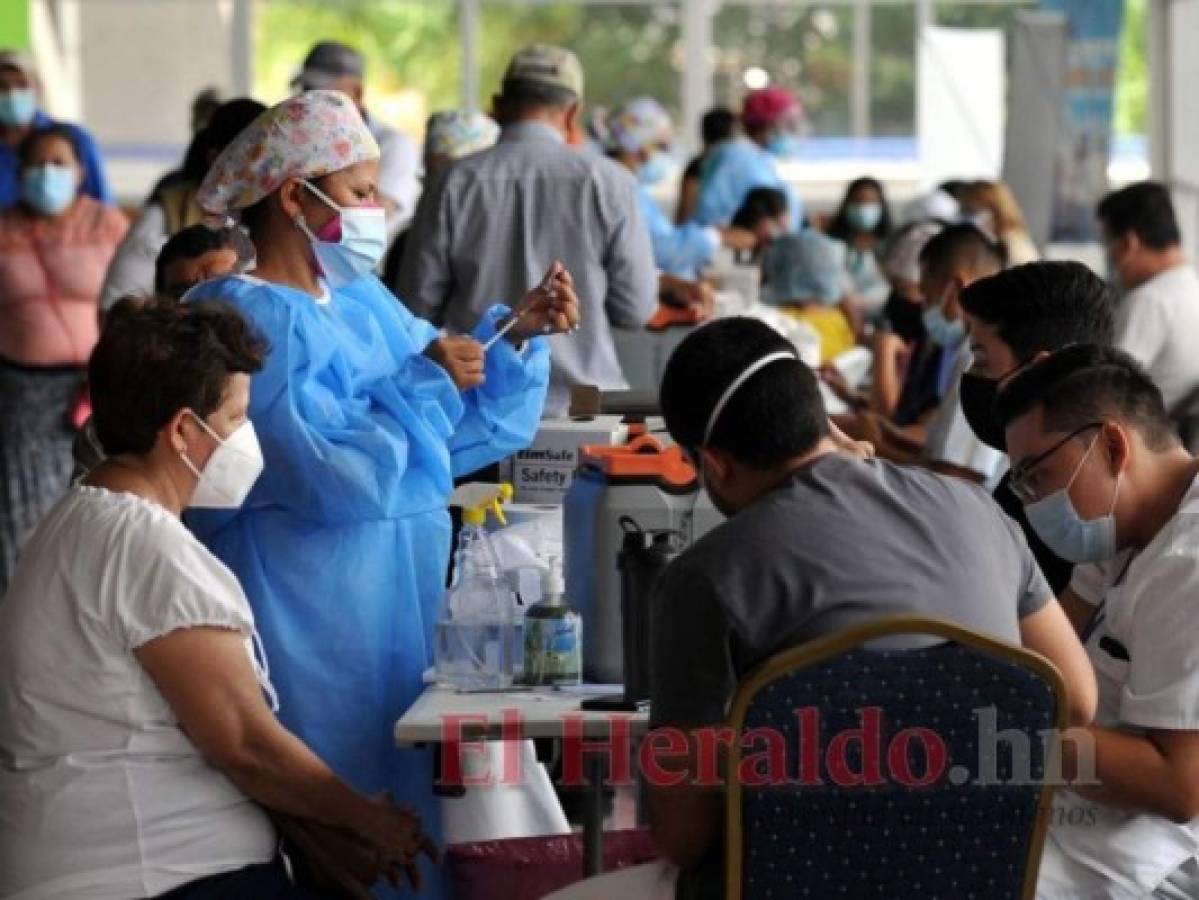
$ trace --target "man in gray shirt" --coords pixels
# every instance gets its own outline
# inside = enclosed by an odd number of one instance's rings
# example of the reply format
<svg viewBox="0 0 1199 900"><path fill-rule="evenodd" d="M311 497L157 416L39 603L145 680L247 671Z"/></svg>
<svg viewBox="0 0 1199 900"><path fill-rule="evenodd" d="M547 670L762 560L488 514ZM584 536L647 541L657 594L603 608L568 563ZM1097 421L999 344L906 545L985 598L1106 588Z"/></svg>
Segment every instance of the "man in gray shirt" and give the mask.
<svg viewBox="0 0 1199 900"><path fill-rule="evenodd" d="M1019 528L973 483L844 453L829 437L826 415L814 376L787 341L759 321L731 317L698 329L679 346L666 368L661 389L662 410L672 436L698 465L706 491L729 520L700 540L666 569L654 598L652 723L690 732L723 723L738 681L753 667L784 648L879 617L912 612L941 617L1040 652L1059 666L1070 689L1071 712L1076 721L1090 721L1098 695L1094 675L1080 642L1040 572ZM649 785L650 828L665 862L621 875L621 885L596 883L561 893L562 900L607 896L703 898L722 896L720 841L723 821L723 795L684 783L676 786ZM695 747L691 759L679 758L694 773Z"/></svg>
<svg viewBox="0 0 1199 900"><path fill-rule="evenodd" d="M564 413L573 384L592 384L608 390L627 387L615 349L611 326L641 328L657 307L657 274L646 224L641 216L634 176L609 160L573 149L567 142L574 132L583 92L583 73L575 55L561 48L534 45L521 50L511 61L493 107L503 129L497 146L458 162L422 196L404 254L396 292L415 314L457 332L467 332L497 297L519 295L558 259L572 275L582 307L582 322L578 333L550 337L553 365L546 414Z"/></svg>

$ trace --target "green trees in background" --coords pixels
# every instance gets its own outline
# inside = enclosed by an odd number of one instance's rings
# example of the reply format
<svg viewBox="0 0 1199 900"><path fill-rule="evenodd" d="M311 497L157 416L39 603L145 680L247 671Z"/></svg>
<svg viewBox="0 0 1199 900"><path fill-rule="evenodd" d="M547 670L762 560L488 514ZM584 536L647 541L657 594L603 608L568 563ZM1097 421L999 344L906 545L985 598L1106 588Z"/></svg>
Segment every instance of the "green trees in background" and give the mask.
<svg viewBox="0 0 1199 900"><path fill-rule="evenodd" d="M1146 40L1147 0L1125 0L1125 13L1115 97L1115 116L1114 129L1117 134L1147 134L1147 110L1149 83Z"/></svg>
<svg viewBox="0 0 1199 900"><path fill-rule="evenodd" d="M260 0L256 10L255 86L260 97L281 99L308 48L318 39L333 38L359 47L369 59L371 90L376 99L409 90L423 96L423 108L403 113L405 128L420 128L419 115L459 104L461 57L456 4L450 0ZM612 107L636 95L654 95L677 114L680 71L683 65L675 5L666 3L637 6L594 6L573 2L528 4L483 0L479 28L479 101L486 107L512 51L529 42L549 42L571 47L580 55L588 80L588 103ZM816 135L837 136L849 134L852 10L845 6L821 7L812 4L743 6L729 3L714 18L713 27L716 101L735 104L744 91L742 76L747 67L761 65L774 82L795 88L805 100ZM909 4L881 4L871 12L871 130L873 135L912 135L915 122L915 73L914 8ZM1117 95L1117 133L1144 133L1147 80L1145 57L1146 0L1128 0ZM1018 9L1011 4L961 5L945 0L936 7L937 24L948 27L1008 27Z"/></svg>

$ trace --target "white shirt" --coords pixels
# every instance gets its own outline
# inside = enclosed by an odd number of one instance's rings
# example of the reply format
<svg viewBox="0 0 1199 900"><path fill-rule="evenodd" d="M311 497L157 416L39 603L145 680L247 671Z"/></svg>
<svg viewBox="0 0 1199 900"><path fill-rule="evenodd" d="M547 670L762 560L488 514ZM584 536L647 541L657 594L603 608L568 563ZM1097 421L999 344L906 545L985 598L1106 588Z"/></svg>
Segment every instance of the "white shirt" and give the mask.
<svg viewBox="0 0 1199 900"><path fill-rule="evenodd" d="M100 298L100 308L106 312L121 299L128 296L142 297L154 294L157 256L170 236L167 231L166 213L159 203L149 203L143 207L139 216L129 229L116 251L107 271Z"/></svg>
<svg viewBox="0 0 1199 900"><path fill-rule="evenodd" d="M1138 733L1146 729L1199 731L1199 478L1189 488L1177 513L1139 554L1126 553L1100 566L1077 566L1070 586L1082 599L1097 606L1095 626L1084 643L1099 681L1098 725ZM1113 809L1064 790L1057 791L1050 835L1067 858L1107 878L1113 897L1144 897L1189 859L1199 856L1199 820L1179 825L1162 816Z"/></svg>
<svg viewBox="0 0 1199 900"><path fill-rule="evenodd" d="M944 395L938 410L929 426L925 452L930 461L949 464L978 473L990 488L996 484L1006 465L1006 456L979 440L966 420L960 401L960 379L974 364L968 341L964 340L958 349L948 391Z"/></svg>
<svg viewBox="0 0 1199 900"><path fill-rule="evenodd" d="M1190 263L1183 263L1156 276L1128 293L1116 306L1115 345L1141 362L1162 393L1167 411L1171 411L1194 390L1199 389L1199 354L1196 350L1195 338L1199 333L1199 277Z"/></svg>
<svg viewBox="0 0 1199 900"><path fill-rule="evenodd" d="M388 231L391 238L409 224L415 212L421 189L420 175L421 169L420 155L415 142L396 130L367 115L367 123L380 148L378 179L378 190L396 202L396 208L388 217Z"/></svg>
<svg viewBox="0 0 1199 900"><path fill-rule="evenodd" d="M90 900L120 900L157 895L197 879L271 860L278 840L267 816L229 780L204 760L133 653L135 648L177 629L205 626L232 629L244 635L252 659L253 617L237 579L166 510L135 496L79 485L68 492L30 536L0 611L0 896L13 900L69 897Z"/></svg>

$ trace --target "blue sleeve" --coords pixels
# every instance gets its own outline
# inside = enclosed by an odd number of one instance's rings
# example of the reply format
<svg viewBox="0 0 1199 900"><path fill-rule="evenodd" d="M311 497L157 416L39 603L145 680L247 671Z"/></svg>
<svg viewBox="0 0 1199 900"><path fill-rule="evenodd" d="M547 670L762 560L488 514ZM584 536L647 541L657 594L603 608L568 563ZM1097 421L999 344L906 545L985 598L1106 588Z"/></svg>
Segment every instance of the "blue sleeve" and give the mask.
<svg viewBox="0 0 1199 900"><path fill-rule="evenodd" d="M804 229L805 215L805 204L800 196L791 184L782 180L779 175L779 183L787 195L792 229L796 234Z"/></svg>
<svg viewBox="0 0 1199 900"><path fill-rule="evenodd" d="M115 198L107 181L101 156L93 138L86 130L72 124L71 129L76 139L84 171L83 192L107 204L115 204Z"/></svg>
<svg viewBox="0 0 1199 900"><path fill-rule="evenodd" d="M455 477L468 474L529 446L533 441L544 407L550 372L550 349L547 339L540 337L529 340L520 352L510 342L502 338L489 348L485 360L485 380L482 385L463 394L465 411L449 444ZM493 306L481 319L473 333L474 338L484 343L495 334L497 322L509 312L505 306Z"/></svg>
<svg viewBox="0 0 1199 900"><path fill-rule="evenodd" d="M740 183L739 166L735 160L719 157L712 160L701 184L694 221L701 226L714 227L728 225L740 206L745 192Z"/></svg>
<svg viewBox="0 0 1199 900"><path fill-rule="evenodd" d="M677 227L669 220L646 190L642 188L638 192L640 202L649 230L656 265L662 271L684 278L693 279L697 277L699 269L708 264L715 253L717 246L707 228L692 222Z"/></svg>
<svg viewBox="0 0 1199 900"><path fill-rule="evenodd" d="M391 299L396 311L374 310L360 302L346 302L340 312L347 330L364 339L349 349L346 335L328 327L319 308L305 309L268 285L230 285L236 279L218 279L188 293L187 303L219 298L239 308L271 345L262 370L252 376L250 412L263 451L264 470L245 505L279 507L316 522L337 524L369 519L392 518L441 507L452 486L449 443L463 416L463 399L443 369L423 355L411 339L429 334L417 321L405 324L399 303ZM199 533L214 519L202 512L188 517Z"/></svg>

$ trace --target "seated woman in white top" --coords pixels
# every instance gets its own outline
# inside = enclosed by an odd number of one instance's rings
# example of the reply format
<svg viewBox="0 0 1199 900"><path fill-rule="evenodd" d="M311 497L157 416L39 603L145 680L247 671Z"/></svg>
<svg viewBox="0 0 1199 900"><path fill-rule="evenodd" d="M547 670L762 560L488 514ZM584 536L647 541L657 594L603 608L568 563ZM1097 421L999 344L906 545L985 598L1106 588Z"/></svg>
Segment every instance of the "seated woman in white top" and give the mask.
<svg viewBox="0 0 1199 900"><path fill-rule="evenodd" d="M100 900L163 896L193 900L216 897L295 898L320 896L293 885L280 858L273 816L323 858L323 876L369 884L384 874L396 881L430 845L412 813L355 792L277 721L267 700L273 693L256 645L252 612L234 575L186 530L179 518L185 506L237 507L263 468L248 410L250 374L259 370L265 348L237 312L221 306L170 306L153 302L144 307L119 303L88 365L96 430L108 458L62 499L32 534L0 610L0 896L11 898L85 897Z"/></svg>

